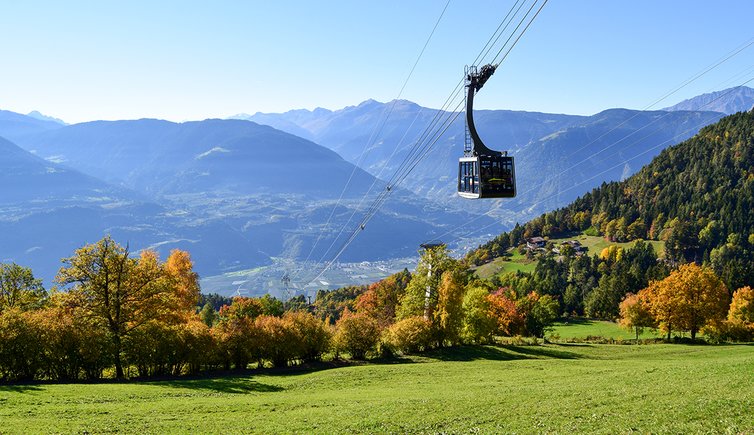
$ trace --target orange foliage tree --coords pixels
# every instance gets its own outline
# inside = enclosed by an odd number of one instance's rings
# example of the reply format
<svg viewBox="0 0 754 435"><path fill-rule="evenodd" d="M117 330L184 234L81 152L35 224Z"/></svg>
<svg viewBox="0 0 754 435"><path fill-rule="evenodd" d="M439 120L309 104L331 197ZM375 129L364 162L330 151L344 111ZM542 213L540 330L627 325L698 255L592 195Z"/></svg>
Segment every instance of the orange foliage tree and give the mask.
<svg viewBox="0 0 754 435"><path fill-rule="evenodd" d="M70 302L82 315L95 320L95 325L107 331L112 341L112 354L117 378L124 378L123 363L121 357L124 340L132 333L152 321L162 321L172 323L184 321L186 314L194 309L188 305L198 295L195 275L191 270L189 256L173 251L171 265L167 266L159 261L157 253L149 250L142 251L139 258L131 257L128 248L120 246L109 235L98 242L78 249L72 257L63 260L65 265L59 272L56 279L63 286L70 285Z"/></svg>
<svg viewBox="0 0 754 435"><path fill-rule="evenodd" d="M525 335L525 320L523 316L519 311L516 302L516 296L512 289L501 289L487 296L490 306L490 311L496 322L496 333L504 336Z"/></svg>
<svg viewBox="0 0 754 435"><path fill-rule="evenodd" d="M645 289L639 293L662 330L666 332L669 340L673 329L689 331L693 340L702 327L716 324L724 320L728 306L728 291L721 279L715 275L711 269L693 264L682 265L662 281L654 281Z"/></svg>
<svg viewBox="0 0 754 435"><path fill-rule="evenodd" d="M385 328L392 324L395 320L397 308L404 293L411 279L410 273L406 270L388 277L369 286L367 291L358 297L356 301L356 311L365 313L376 320L381 328Z"/></svg>

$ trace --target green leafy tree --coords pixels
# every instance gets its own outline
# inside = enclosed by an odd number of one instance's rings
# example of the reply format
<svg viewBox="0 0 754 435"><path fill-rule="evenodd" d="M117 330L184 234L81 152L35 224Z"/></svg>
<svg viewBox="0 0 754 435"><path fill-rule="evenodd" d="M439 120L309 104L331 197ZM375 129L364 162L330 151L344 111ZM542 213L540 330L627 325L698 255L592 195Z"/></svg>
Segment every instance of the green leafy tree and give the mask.
<svg viewBox="0 0 754 435"><path fill-rule="evenodd" d="M544 337L544 334L558 317L559 305L557 301L552 296L548 295L539 296L534 293L528 297L530 306L528 314L526 316L526 325L528 332L536 337Z"/></svg>
<svg viewBox="0 0 754 435"><path fill-rule="evenodd" d="M203 323L209 327L214 326L217 322L219 318L218 314L210 303L206 303L203 307L199 313L199 315Z"/></svg>
<svg viewBox="0 0 754 435"><path fill-rule="evenodd" d="M401 298L397 314L398 320L415 316L424 316L430 320L437 308L438 298L438 290L443 273L447 271L454 271L460 267L459 263L449 255L446 245L425 249L420 258L419 264L408 285L404 294ZM429 295L426 294L429 287Z"/></svg>
<svg viewBox="0 0 754 435"><path fill-rule="evenodd" d="M14 263L8 264L0 263L0 312L12 308L17 308L23 311L40 308L47 297L47 293L43 287L41 280L34 278L31 269L20 266Z"/></svg>
<svg viewBox="0 0 754 435"><path fill-rule="evenodd" d="M490 293L487 288L477 285L473 285L468 288L464 297L463 304L464 322L462 336L465 341L475 343L484 343L490 341L496 328L496 321L491 311L491 304L489 298Z"/></svg>

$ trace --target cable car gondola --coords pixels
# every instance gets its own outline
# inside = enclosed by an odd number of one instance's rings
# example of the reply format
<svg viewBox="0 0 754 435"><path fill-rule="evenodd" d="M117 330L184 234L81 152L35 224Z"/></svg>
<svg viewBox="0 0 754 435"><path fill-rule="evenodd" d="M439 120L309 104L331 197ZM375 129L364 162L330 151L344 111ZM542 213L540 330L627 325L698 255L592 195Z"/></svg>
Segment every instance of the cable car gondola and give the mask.
<svg viewBox="0 0 754 435"><path fill-rule="evenodd" d="M466 132L464 156L459 159L458 188L459 196L470 199L487 198L510 198L516 196L514 159L505 152L492 150L486 147L478 135L473 120L473 98L495 71L496 65L487 64L478 69L474 66L468 67L466 71L466 85L467 89L466 106Z"/></svg>

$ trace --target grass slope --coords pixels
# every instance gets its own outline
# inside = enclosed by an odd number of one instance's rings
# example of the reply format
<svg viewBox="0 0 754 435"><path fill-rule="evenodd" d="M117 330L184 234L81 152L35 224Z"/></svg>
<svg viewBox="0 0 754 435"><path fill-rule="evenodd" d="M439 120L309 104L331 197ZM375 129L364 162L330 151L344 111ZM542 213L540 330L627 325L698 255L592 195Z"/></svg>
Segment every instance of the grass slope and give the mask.
<svg viewBox="0 0 754 435"><path fill-rule="evenodd" d="M616 345L549 345L526 347L467 347L441 351L397 363L373 364L307 372L193 380L117 384L0 386L0 433L49 433L53 432L234 433L263 432L271 433L468 432L585 432L746 433L754 431L754 346Z"/></svg>
<svg viewBox="0 0 754 435"><path fill-rule="evenodd" d="M548 332L548 335L556 336L562 339L585 339L588 337L600 337L608 339L620 339L627 340L636 338L635 332L622 328L615 322L587 319L576 318L571 319L566 322L558 322L554 324L552 330ZM639 336L640 339L662 338L664 336L660 332L645 328L643 332Z"/></svg>

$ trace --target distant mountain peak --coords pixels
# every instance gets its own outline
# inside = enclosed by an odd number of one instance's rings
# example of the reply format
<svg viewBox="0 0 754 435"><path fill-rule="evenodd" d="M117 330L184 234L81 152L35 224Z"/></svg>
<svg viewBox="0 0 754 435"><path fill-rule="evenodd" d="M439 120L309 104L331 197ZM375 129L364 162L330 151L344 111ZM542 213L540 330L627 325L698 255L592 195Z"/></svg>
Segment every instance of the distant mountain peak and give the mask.
<svg viewBox="0 0 754 435"><path fill-rule="evenodd" d="M675 105L661 109L667 111L711 111L723 113L729 115L743 111L747 111L754 107L754 89L744 86L739 86L723 90L704 94L685 100Z"/></svg>
<svg viewBox="0 0 754 435"><path fill-rule="evenodd" d="M45 115L36 110L33 110L27 114L27 116L40 120L54 122L63 125L68 125L67 123L60 119L53 117Z"/></svg>

